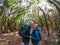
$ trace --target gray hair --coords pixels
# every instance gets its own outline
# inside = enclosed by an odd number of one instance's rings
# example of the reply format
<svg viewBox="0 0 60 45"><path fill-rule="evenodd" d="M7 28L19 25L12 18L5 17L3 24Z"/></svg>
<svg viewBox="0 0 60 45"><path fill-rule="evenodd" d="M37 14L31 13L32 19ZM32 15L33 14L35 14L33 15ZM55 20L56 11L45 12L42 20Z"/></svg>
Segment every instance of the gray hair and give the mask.
<svg viewBox="0 0 60 45"><path fill-rule="evenodd" d="M34 24L34 22L33 21L29 21L29 24Z"/></svg>
<svg viewBox="0 0 60 45"><path fill-rule="evenodd" d="M38 24L35 24L36 27L38 27Z"/></svg>
<svg viewBox="0 0 60 45"><path fill-rule="evenodd" d="M24 23L31 25L29 24L34 24L34 22L32 21L27 21Z"/></svg>

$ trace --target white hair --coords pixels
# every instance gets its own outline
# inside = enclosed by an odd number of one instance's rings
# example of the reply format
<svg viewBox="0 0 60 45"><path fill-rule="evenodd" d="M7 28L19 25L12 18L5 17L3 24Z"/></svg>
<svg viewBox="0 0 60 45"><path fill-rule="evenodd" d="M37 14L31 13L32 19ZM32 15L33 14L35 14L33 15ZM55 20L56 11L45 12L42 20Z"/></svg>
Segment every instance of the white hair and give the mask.
<svg viewBox="0 0 60 45"><path fill-rule="evenodd" d="M29 24L34 24L34 22L33 21L29 21Z"/></svg>
<svg viewBox="0 0 60 45"><path fill-rule="evenodd" d="M38 27L38 24L36 24L34 25Z"/></svg>

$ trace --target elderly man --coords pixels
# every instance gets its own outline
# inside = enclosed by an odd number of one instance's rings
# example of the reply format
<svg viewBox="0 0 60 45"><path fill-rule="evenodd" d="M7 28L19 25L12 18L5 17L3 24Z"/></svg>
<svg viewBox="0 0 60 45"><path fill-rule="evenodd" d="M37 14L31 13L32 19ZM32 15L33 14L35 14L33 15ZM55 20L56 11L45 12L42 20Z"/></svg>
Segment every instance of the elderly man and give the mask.
<svg viewBox="0 0 60 45"><path fill-rule="evenodd" d="M33 45L38 45L40 40L41 40L41 35L39 31L38 26L37 24L33 24L31 27L33 30L31 38Z"/></svg>

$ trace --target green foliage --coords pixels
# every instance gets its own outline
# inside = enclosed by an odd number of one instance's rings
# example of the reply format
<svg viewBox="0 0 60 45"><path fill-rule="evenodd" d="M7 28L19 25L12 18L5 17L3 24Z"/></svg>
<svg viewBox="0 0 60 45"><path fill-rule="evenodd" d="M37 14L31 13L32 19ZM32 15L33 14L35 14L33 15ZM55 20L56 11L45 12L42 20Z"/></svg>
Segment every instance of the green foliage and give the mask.
<svg viewBox="0 0 60 45"><path fill-rule="evenodd" d="M53 9L49 9L48 12L54 12L54 10Z"/></svg>
<svg viewBox="0 0 60 45"><path fill-rule="evenodd" d="M4 6L9 7L16 3L16 0L5 0L4 2Z"/></svg>
<svg viewBox="0 0 60 45"><path fill-rule="evenodd" d="M4 6L2 6L4 5L0 6L0 15L1 17L2 12L3 14Z"/></svg>
<svg viewBox="0 0 60 45"><path fill-rule="evenodd" d="M55 25L53 19L54 16L52 16L52 14L48 17L49 12L57 12L57 11L55 11L55 8L53 9L53 5L51 9L48 9L47 14L44 12L45 9L43 9L43 11L41 10L43 8L42 0L34 0L32 1L32 0L29 1L29 0L26 0L27 3L26 3L26 6L25 3L22 5L22 0L17 1L17 0L5 0L2 6L0 6L0 8L1 10L0 10L0 26L1 27L0 30L2 30L2 33L3 31L10 30L10 31L12 30L13 31L15 30L16 31L16 30L19 30L22 26L25 20L25 16L26 14L28 15L26 16L27 20L30 20L30 19L39 24L40 25L44 27L46 27L46 21L47 21L47 25L48 25L48 27L50 27L51 28L53 26L55 28L57 27ZM39 8L40 4L42 4L41 8L42 7L41 9ZM44 16L44 14L39 14L43 12L45 13L45 16ZM51 21L53 23L51 27ZM46 18L46 21L45 21L45 18ZM42 12L39 11L42 11ZM6 16L6 15L8 15ZM45 16L47 16L45 17ZM29 19L29 18L31 18ZM2 21L2 20L4 20ZM45 1L45 0L44 0ZM54 14L55 15L55 14ZM12 16L11 16L12 15ZM52 17L51 17L52 16ZM51 18L52 18L52 19Z"/></svg>

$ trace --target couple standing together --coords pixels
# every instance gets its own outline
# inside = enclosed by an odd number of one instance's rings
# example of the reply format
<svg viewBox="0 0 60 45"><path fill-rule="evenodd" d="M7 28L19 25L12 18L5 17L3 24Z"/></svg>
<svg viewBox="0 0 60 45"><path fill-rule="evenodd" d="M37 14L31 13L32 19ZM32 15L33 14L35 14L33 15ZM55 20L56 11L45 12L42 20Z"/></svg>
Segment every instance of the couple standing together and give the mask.
<svg viewBox="0 0 60 45"><path fill-rule="evenodd" d="M30 22L29 24L24 24L23 27L21 28L21 31L19 31L19 35L22 37L22 40L24 42L24 45L29 45L30 38L31 39L33 45L38 45L40 40L41 40L41 35L38 28L38 25L33 22ZM31 29L33 30L31 31ZM32 33L31 33L32 32Z"/></svg>

